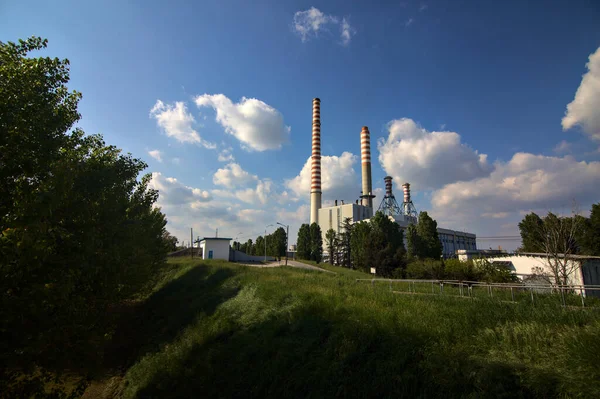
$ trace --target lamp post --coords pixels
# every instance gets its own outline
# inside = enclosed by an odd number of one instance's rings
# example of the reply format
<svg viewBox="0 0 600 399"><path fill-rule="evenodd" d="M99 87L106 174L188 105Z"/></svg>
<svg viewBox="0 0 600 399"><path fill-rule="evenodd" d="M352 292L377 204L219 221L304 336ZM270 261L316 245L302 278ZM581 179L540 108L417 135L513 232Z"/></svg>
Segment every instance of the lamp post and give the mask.
<svg viewBox="0 0 600 399"><path fill-rule="evenodd" d="M286 225L279 222L276 223L280 225L286 227L286 247L285 251L286 257L286 261L285 265L287 266L288 258L287 254L288 250L289 238L289 225Z"/></svg>
<svg viewBox="0 0 600 399"><path fill-rule="evenodd" d="M267 233L267 227L275 226L272 224L268 224L270 225L265 226L265 233L264 238L265 248L265 252L264 259L266 263L267 257L267 236L266 231Z"/></svg>

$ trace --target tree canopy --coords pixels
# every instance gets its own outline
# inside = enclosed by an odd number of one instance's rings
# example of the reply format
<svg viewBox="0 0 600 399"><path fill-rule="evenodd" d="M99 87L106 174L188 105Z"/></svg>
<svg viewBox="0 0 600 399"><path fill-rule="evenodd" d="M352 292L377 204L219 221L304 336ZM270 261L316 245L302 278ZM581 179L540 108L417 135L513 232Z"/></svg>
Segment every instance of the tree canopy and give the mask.
<svg viewBox="0 0 600 399"><path fill-rule="evenodd" d="M0 283L0 361L16 368L34 365L41 367L74 362L72 351L80 353L79 359L85 359L87 344L109 306L134 295L146 286L173 246L173 241L165 230L166 218L155 206L159 192L148 188L151 176L138 177L147 166L144 162L105 143L100 135L85 135L81 129L71 130L80 117L76 107L82 94L68 90L69 61L46 57L28 58L29 52L46 48L47 42L39 37L17 42L0 43L0 268L3 274Z"/></svg>

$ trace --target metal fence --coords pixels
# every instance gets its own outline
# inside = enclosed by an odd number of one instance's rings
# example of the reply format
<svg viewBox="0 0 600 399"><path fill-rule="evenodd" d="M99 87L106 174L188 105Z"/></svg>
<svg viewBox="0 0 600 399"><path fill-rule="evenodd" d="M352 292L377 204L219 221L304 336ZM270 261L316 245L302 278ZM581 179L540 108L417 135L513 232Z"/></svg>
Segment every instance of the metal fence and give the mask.
<svg viewBox="0 0 600 399"><path fill-rule="evenodd" d="M577 306L586 307L590 301L596 306L600 306L600 285L570 285L566 286L560 285L523 284L515 283L489 283L473 281L443 280L393 279L356 279L356 282L371 282L372 287L377 283L388 283L390 291L397 293L412 294L441 295L475 299L480 298L494 298L504 302L516 302L521 301L526 297L531 303L548 298L560 297L560 303L564 306ZM586 297L590 297L588 303L586 305Z"/></svg>

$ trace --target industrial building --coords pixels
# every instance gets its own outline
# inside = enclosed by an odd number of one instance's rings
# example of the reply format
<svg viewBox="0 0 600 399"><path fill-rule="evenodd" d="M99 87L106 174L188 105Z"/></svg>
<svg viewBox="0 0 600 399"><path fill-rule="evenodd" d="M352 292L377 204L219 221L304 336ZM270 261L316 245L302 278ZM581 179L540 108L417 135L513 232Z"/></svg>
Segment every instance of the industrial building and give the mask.
<svg viewBox="0 0 600 399"><path fill-rule="evenodd" d="M317 223L321 229L325 249L325 233L332 228L337 234L343 231L343 223L346 218L352 218L353 223L369 220L375 214L373 203L374 198L372 186L371 163L370 133L367 126L363 126L360 132L362 187L358 201L346 203L342 200L335 200L334 205L329 207L322 207L321 172L321 102L319 98L314 98L312 104L312 143L311 166L310 217L310 223ZM384 178L386 192L377 210L382 212L396 222L403 230L418 221L418 213L411 199L409 183L403 183L403 204L398 204L393 193L391 175ZM444 228L437 228L439 237L442 244L444 257L455 257L458 250L476 250L476 235L471 233L456 231Z"/></svg>

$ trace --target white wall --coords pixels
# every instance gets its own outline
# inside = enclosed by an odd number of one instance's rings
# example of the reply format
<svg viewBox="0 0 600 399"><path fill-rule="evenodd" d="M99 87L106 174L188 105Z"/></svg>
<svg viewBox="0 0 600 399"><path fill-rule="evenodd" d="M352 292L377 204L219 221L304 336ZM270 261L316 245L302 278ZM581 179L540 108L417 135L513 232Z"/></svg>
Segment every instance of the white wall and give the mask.
<svg viewBox="0 0 600 399"><path fill-rule="evenodd" d="M213 251L213 259L229 260L229 253L230 241L226 240L219 240L205 239L201 244L203 251L203 259L209 259L209 251Z"/></svg>

